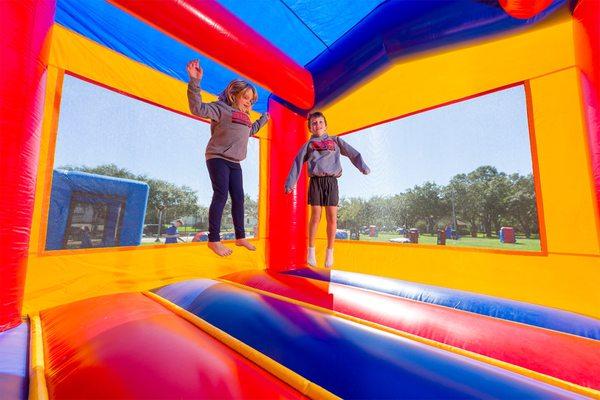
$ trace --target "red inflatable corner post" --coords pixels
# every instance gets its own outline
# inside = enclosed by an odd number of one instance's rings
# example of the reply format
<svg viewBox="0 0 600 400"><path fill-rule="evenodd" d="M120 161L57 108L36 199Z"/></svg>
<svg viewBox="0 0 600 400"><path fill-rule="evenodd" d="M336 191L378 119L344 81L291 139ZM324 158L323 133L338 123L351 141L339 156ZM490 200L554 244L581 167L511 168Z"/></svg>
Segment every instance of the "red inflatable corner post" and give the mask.
<svg viewBox="0 0 600 400"><path fill-rule="evenodd" d="M583 100L583 106L586 119L593 175L597 204L597 215L600 215L600 0L581 0L576 2L573 9L576 62L581 74L581 81Z"/></svg>
<svg viewBox="0 0 600 400"><path fill-rule="evenodd" d="M269 271L281 271L304 267L306 266L307 241L307 180L305 171L301 173L294 191L290 194L285 194L284 184L295 156L307 139L307 127L306 118L294 112L273 99L269 99L268 107L271 119L269 126L268 175L268 190L266 263Z"/></svg>
<svg viewBox="0 0 600 400"><path fill-rule="evenodd" d="M46 72L51 30L54 20L55 4L53 0L17 0L11 1L0 1L0 50L2 57L0 79L0 192L4 198L0 210L0 332L19 324L21 320L21 309L29 239L32 217L39 150Z"/></svg>
<svg viewBox="0 0 600 400"><path fill-rule="evenodd" d="M520 19L529 19L535 16L546 8L551 4L553 0L499 0L499 3L506 13L515 18Z"/></svg>

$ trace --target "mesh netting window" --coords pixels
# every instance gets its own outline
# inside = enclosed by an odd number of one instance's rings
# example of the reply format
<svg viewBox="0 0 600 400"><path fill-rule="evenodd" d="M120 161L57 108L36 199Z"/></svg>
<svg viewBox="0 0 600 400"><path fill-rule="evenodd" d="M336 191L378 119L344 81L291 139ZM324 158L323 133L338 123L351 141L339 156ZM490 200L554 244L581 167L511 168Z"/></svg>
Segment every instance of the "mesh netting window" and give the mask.
<svg viewBox="0 0 600 400"><path fill-rule="evenodd" d="M210 124L135 99L66 74L64 79L53 169L88 173L101 177L132 180L149 184L149 193L140 240L140 245L152 245L165 242L165 232L174 220L180 219L185 223L177 229L179 236L186 242L205 240L208 227L208 211L212 196L212 188L205 161L205 149L210 136ZM245 228L247 237L255 237L258 220L259 170L259 139L252 138L249 142L246 160L242 161L245 197ZM87 225L91 229L92 222L75 222L65 233L65 244L69 247L76 247L80 245L83 227ZM233 239L233 226L229 202L222 218L222 239ZM99 238L104 234L99 222L90 234L94 246L110 243ZM181 95L184 100L186 95L184 90ZM80 205L82 212L88 209Z"/></svg>
<svg viewBox="0 0 600 400"><path fill-rule="evenodd" d="M372 171L367 177L359 173L347 159L343 159L344 174L340 179L340 203L338 221L338 237L357 240L395 243L444 244L450 246L496 248L511 250L541 251L525 91L523 86L516 86L399 119L346 135L341 137L360 151Z"/></svg>

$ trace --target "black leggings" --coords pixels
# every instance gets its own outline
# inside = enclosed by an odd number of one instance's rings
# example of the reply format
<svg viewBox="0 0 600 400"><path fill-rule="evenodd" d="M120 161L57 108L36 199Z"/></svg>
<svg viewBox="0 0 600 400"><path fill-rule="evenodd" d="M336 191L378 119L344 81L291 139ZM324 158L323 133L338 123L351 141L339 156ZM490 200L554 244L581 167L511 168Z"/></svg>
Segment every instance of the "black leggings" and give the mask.
<svg viewBox="0 0 600 400"><path fill-rule="evenodd" d="M219 158L213 158L206 161L208 170L212 185L213 191L213 195L209 211L209 233L208 238L210 242L215 242L220 241L220 232L222 215L227 199L229 193L231 197L232 209L232 216L235 232L236 239L245 238L244 219L244 197L242 171L239 163L232 162Z"/></svg>

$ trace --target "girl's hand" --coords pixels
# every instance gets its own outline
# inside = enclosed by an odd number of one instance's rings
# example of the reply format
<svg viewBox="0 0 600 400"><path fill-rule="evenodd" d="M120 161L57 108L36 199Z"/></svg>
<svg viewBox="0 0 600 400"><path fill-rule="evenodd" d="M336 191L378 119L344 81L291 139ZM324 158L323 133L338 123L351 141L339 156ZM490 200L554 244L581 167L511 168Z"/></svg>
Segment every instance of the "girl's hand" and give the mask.
<svg viewBox="0 0 600 400"><path fill-rule="evenodd" d="M289 194L293 192L293 188L288 189L287 187L285 190L286 195L287 194Z"/></svg>
<svg viewBox="0 0 600 400"><path fill-rule="evenodd" d="M189 62L186 67L190 79L192 79L201 80L203 75L203 69L200 67L199 60L196 59Z"/></svg>
<svg viewBox="0 0 600 400"><path fill-rule="evenodd" d="M267 112L264 113L264 114L266 118L267 122L271 119L270 114Z"/></svg>

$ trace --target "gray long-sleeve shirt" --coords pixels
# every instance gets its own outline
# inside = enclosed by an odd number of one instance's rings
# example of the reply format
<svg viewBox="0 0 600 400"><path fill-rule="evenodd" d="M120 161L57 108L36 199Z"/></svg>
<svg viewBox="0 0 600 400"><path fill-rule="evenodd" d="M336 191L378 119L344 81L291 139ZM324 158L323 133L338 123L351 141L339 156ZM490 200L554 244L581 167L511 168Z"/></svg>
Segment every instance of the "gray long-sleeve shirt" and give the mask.
<svg viewBox="0 0 600 400"><path fill-rule="evenodd" d="M245 159L247 154L247 146L249 137L255 134L264 126L267 121L267 117L263 114L258 120L252 123L248 115L242 111L237 110L226 103L221 101L206 103L202 103L201 91L198 79L191 79L189 83L187 92L190 110L194 115L211 120L211 135L205 151L206 159L219 158L234 162L239 162Z"/></svg>
<svg viewBox="0 0 600 400"><path fill-rule="evenodd" d="M313 135L302 147L295 158L285 183L285 190L291 190L297 182L303 163L306 162L309 177L316 177L327 176L340 177L342 174L342 167L340 161L340 154L348 157L354 166L364 174L370 173L370 170L362 158L361 154L346 142L340 138L336 136L331 137L326 134L319 136Z"/></svg>

